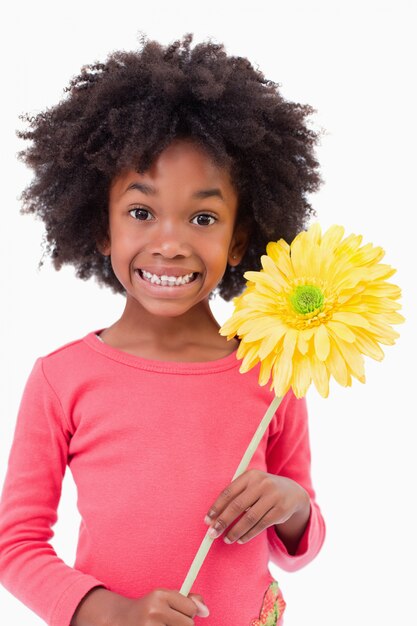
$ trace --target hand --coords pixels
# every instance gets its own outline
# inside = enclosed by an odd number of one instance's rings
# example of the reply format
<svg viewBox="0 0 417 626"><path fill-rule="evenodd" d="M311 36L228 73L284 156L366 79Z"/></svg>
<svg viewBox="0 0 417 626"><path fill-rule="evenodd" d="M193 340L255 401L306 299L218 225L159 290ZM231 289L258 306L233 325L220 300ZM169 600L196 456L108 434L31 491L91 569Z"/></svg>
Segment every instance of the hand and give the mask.
<svg viewBox="0 0 417 626"><path fill-rule="evenodd" d="M207 617L209 613L201 595L191 593L186 597L178 591L159 588L137 599L124 599L128 601L121 605L121 609L114 622L115 626L136 626L140 624L144 626L188 626L194 623L193 618L197 616L200 617Z"/></svg>
<svg viewBox="0 0 417 626"><path fill-rule="evenodd" d="M244 472L225 488L210 508L214 515L209 520L206 516L205 522L218 531L213 538L220 536L243 512L247 513L224 535L224 542L229 543L245 543L255 537L270 526L284 523L300 510L309 510L310 504L310 498L308 492L300 485L292 479L255 469L251 469Z"/></svg>
<svg viewBox="0 0 417 626"><path fill-rule="evenodd" d="M202 596L194 593L189 593L187 597L178 591L169 589L159 588L139 598L129 598L100 587L96 587L86 594L79 604L71 620L71 626L89 626L105 624L109 626L156 626L189 626L194 623L193 617L207 617L209 613Z"/></svg>

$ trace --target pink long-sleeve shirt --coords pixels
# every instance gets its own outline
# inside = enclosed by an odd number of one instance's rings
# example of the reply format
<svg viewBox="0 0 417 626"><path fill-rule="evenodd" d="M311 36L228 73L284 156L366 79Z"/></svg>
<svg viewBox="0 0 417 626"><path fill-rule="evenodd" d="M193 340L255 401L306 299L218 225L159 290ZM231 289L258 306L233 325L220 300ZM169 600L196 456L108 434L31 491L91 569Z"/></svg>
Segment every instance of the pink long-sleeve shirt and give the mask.
<svg viewBox="0 0 417 626"><path fill-rule="evenodd" d="M258 366L241 375L236 353L210 362L163 362L142 358L109 346L97 337L98 329L36 360L25 386L18 413L0 504L0 583L51 626L68 626L79 602L90 589L98 585L133 599L160 587L179 590L207 530L203 520L208 509L231 479L274 394L258 384ZM311 481L308 422L305 399L296 399L291 390L281 402L248 467L292 478L308 491L311 501L310 518L295 555L290 555L272 525L245 544L225 544L221 537L215 540L190 591L202 594L211 612L204 622L208 626L251 626L257 622L268 586L275 580L268 568L269 561L289 572L307 565L319 553L325 537L325 526ZM78 492L77 504L81 518L75 564L67 564L57 555L51 544L63 478L68 465Z"/></svg>

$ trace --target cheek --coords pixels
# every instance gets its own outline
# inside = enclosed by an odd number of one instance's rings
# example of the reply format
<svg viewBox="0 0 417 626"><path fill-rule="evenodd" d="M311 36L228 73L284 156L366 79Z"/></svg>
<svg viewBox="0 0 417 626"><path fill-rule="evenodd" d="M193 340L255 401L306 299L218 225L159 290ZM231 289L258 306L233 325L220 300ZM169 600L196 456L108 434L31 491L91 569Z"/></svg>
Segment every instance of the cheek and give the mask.
<svg viewBox="0 0 417 626"><path fill-rule="evenodd" d="M228 241L225 237L225 239L221 241L217 240L209 243L207 247L207 253L210 258L212 264L218 266L224 265L227 261L228 253Z"/></svg>
<svg viewBox="0 0 417 626"><path fill-rule="evenodd" d="M213 237L210 241L207 242L213 252L213 256L217 255L219 258L223 259L223 258L227 259L229 249L232 238L232 232L226 227L222 232L217 235L217 237Z"/></svg>
<svg viewBox="0 0 417 626"><path fill-rule="evenodd" d="M113 235L113 244L117 247L117 251L119 255L124 256L124 254L128 254L130 250L140 242L140 238L137 233L135 233L133 229L123 228L114 228Z"/></svg>
<svg viewBox="0 0 417 626"><path fill-rule="evenodd" d="M228 259L227 250L224 246L213 247L211 253L211 262L210 266L212 274L216 276L216 280L220 280L223 276L226 270L227 266Z"/></svg>

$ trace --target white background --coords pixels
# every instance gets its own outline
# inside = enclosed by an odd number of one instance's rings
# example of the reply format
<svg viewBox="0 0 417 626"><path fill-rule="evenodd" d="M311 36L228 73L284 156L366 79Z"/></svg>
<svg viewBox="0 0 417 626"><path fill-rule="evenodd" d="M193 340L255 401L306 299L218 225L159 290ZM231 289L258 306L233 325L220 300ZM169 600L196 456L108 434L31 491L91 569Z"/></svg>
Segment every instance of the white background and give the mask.
<svg viewBox="0 0 417 626"><path fill-rule="evenodd" d="M40 272L36 269L41 256L42 224L31 216L20 216L18 197L31 175L15 157L22 145L15 137L21 112L35 113L61 100L64 87L83 64L103 59L115 49L137 49L139 30L166 45L187 32L195 33L194 44L209 37L225 44L228 54L245 56L269 78L279 83L286 98L315 106L314 127L328 130L317 151L325 184L311 199L324 229L336 222L386 250L385 261L399 270L391 280L402 287L406 324L396 327L402 335L395 346L386 348L386 358L380 363L367 359L367 382L345 389L332 384L329 398L324 400L312 389L308 392L313 480L327 527L327 538L320 554L310 565L292 574L270 567L282 586L287 603L285 626L415 625L415 592L416 528L415 490L415 364L416 338L415 233L410 224L415 215L416 137L415 60L416 4L402 0L394 2L246 2L129 2L122 0L112 4L91 1L23 3L3 14L1 132L1 356L0 483L4 478L21 392L36 358L92 330L110 325L122 314L124 299L98 287L95 281L81 282L69 266L56 273L47 261ZM53 544L59 555L71 566L74 560L79 519L74 484L67 470ZM4 589L0 587L0 621L8 626L32 626L45 623ZM231 313L231 305L217 300L213 306L220 323Z"/></svg>

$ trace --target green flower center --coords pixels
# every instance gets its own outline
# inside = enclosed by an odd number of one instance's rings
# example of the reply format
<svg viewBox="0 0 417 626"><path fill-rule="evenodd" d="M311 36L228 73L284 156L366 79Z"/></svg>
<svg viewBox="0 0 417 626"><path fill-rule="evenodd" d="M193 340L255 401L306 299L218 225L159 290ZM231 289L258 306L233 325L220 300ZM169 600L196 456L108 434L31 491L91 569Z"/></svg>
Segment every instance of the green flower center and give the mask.
<svg viewBox="0 0 417 626"><path fill-rule="evenodd" d="M290 297L291 305L296 312L304 315L323 308L324 296L322 292L318 287L311 285L298 285Z"/></svg>

